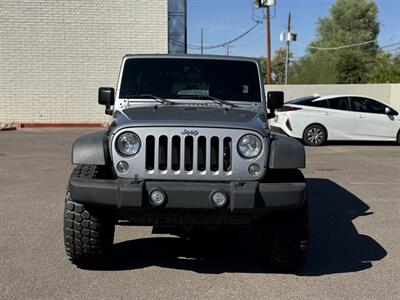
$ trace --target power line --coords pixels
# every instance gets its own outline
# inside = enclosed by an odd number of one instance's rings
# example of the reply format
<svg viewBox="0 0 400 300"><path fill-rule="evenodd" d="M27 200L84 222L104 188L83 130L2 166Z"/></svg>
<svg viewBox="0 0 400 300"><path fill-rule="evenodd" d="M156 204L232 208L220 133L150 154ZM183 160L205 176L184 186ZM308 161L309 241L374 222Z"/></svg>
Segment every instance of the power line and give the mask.
<svg viewBox="0 0 400 300"><path fill-rule="evenodd" d="M364 42L351 44L334 47L321 47L309 46L305 46L306 48L318 50L322 51L331 50L337 50L341 49L348 48L365 45L368 44L374 43L378 41L378 39L373 39L375 40L372 40Z"/></svg>
<svg viewBox="0 0 400 300"><path fill-rule="evenodd" d="M214 45L204 46L203 47L204 50L208 50L213 49L225 47L225 46L233 43L239 40L244 37L252 31L258 26L264 22L261 21L256 21L254 25L240 35L226 42ZM187 47L193 50L201 50L203 46L199 45L187 44ZM179 41L171 39L171 42L177 45L183 45L183 43Z"/></svg>
<svg viewBox="0 0 400 300"><path fill-rule="evenodd" d="M400 48L395 48L397 49L392 49L386 50L386 52L393 53L395 53L396 56L398 52L400 55Z"/></svg>
<svg viewBox="0 0 400 300"><path fill-rule="evenodd" d="M319 53L323 54L323 55L326 59L333 60L335 59L335 56L328 51L322 51ZM297 46L299 46L305 48L307 47L297 42L292 45ZM303 57L299 58L300 59Z"/></svg>
<svg viewBox="0 0 400 300"><path fill-rule="evenodd" d="M374 42L378 42L378 39L374 39L376 40L373 40L365 42L352 44L339 46L335 47L329 47L325 48L319 47L309 46L303 45L300 43L296 42L296 44L304 48L313 49L315 50L326 51L343 49L353 47L370 44ZM396 42L394 43L389 44L381 46L380 47L381 49L391 47L398 45L400 45L400 42Z"/></svg>
<svg viewBox="0 0 400 300"><path fill-rule="evenodd" d="M387 48L395 46L400 45L400 42L397 42L390 44L380 47L381 48Z"/></svg>

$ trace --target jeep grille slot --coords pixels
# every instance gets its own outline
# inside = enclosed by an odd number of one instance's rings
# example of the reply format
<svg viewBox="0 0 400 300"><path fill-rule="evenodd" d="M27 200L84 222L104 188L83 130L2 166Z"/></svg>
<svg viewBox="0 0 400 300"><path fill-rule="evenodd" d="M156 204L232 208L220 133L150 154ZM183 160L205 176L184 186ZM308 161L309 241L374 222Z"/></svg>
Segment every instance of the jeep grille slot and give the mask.
<svg viewBox="0 0 400 300"><path fill-rule="evenodd" d="M193 137L191 136L187 136L185 139L185 160L184 158L185 170L188 171L192 171L193 169L193 146Z"/></svg>
<svg viewBox="0 0 400 300"><path fill-rule="evenodd" d="M159 139L159 157L158 161L159 169L160 171L164 171L167 170L167 158L168 144L168 140L167 136L161 136Z"/></svg>
<svg viewBox="0 0 400 300"><path fill-rule="evenodd" d="M181 141L179 136L173 136L172 141L172 146L171 163L171 167L173 171L179 171L180 169L180 165L181 145Z"/></svg>
<svg viewBox="0 0 400 300"><path fill-rule="evenodd" d="M226 137L223 141L223 170L226 172L230 172L232 169L232 140L230 137Z"/></svg>
<svg viewBox="0 0 400 300"><path fill-rule="evenodd" d="M197 159L198 167L198 171L202 172L206 170L206 137L202 136L201 135L198 139L198 161Z"/></svg>
<svg viewBox="0 0 400 300"><path fill-rule="evenodd" d="M210 160L210 167L211 171L216 172L218 171L219 167L218 160L219 162L219 141L218 137L215 137L215 136L211 138L211 143L210 148L211 146L210 155L211 153Z"/></svg>
<svg viewBox="0 0 400 300"><path fill-rule="evenodd" d="M146 169L151 171L154 170L154 162L155 144L155 140L154 136L147 136L146 141L146 155L145 160L146 158L145 166L146 164Z"/></svg>

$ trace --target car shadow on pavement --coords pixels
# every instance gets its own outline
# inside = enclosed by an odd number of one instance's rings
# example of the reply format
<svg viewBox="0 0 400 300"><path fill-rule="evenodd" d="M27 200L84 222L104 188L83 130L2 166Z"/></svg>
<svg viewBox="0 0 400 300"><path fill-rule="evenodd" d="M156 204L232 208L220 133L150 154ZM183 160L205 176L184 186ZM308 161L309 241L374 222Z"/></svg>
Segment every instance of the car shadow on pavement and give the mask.
<svg viewBox="0 0 400 300"><path fill-rule="evenodd" d="M310 193L310 245L307 262L297 275L314 276L327 274L344 273L364 270L373 267L372 262L382 260L387 254L386 250L376 241L372 237L358 232L353 222L356 218L363 217L367 218L374 213L369 211L369 206L349 191L328 179L311 178L307 180L309 185Z"/></svg>
<svg viewBox="0 0 400 300"><path fill-rule="evenodd" d="M235 232L231 231L209 233L193 240L188 240L171 236L144 238L116 243L113 247L112 255L100 269L107 270L123 270L138 269L152 266L195 271L193 272L216 274L228 272L259 273L272 273L263 263L264 247L261 231L244 229ZM307 262L296 274L300 276L315 276L329 274L352 272L368 269L372 267L372 262L383 259L387 253L383 247L370 236L359 233L353 224L353 220L359 217L367 217L373 212L368 212L369 206L350 192L330 180L314 178L308 180L310 192L310 246Z"/></svg>
<svg viewBox="0 0 400 300"><path fill-rule="evenodd" d="M397 142L393 141L329 141L324 145L329 146L398 146Z"/></svg>

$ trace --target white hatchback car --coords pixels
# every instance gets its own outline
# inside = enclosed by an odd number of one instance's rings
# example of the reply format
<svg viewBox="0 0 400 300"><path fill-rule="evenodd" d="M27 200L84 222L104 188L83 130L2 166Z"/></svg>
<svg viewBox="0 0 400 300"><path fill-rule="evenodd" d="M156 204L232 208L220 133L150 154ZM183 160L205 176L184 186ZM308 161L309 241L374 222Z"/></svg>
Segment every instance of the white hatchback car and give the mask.
<svg viewBox="0 0 400 300"><path fill-rule="evenodd" d="M286 102L284 108L275 112L275 118L270 121L271 129L275 132L282 133L292 137L302 139L305 144L315 146L322 145L326 140L379 141L397 141L400 145L400 117L398 111L387 105L377 100L362 96L344 95L339 95L323 96L316 95L296 99Z"/></svg>

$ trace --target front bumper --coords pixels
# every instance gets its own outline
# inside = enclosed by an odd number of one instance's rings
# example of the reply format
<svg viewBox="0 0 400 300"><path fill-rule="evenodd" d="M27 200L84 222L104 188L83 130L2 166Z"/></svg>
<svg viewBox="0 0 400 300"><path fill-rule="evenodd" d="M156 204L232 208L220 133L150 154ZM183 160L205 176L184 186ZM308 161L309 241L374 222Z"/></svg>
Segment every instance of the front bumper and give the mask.
<svg viewBox="0 0 400 300"><path fill-rule="evenodd" d="M124 179L108 180L71 177L69 183L71 198L76 202L89 205L109 207L121 212L128 211L137 211L149 213L157 213L175 210L206 211L222 211L230 214L244 212L266 212L277 209L290 209L299 207L304 203L306 195L306 182L280 183L236 182L192 182L146 181L136 182L132 180ZM149 201L149 192L155 188L162 189L167 196L167 203L162 207L152 207ZM221 208L215 208L210 199L210 194L215 191L224 191L228 197L228 202L226 206Z"/></svg>

